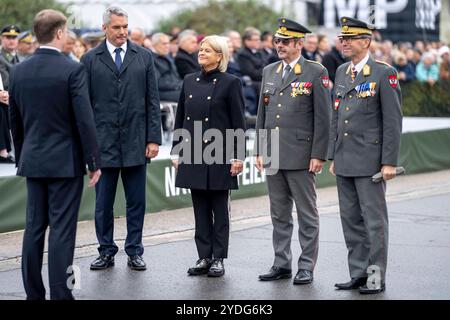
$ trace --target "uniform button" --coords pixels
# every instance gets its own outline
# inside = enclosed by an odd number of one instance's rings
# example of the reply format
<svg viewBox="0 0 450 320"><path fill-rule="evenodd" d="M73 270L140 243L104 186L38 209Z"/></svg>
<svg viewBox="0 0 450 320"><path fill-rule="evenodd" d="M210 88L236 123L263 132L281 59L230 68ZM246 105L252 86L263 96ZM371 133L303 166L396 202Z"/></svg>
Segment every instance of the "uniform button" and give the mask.
<svg viewBox="0 0 450 320"><path fill-rule="evenodd" d="M205 122L208 122L210 120L207 118L205 118Z"/></svg>
<svg viewBox="0 0 450 320"><path fill-rule="evenodd" d="M193 96L191 95L189 95L189 97L191 100Z"/></svg>
<svg viewBox="0 0 450 320"><path fill-rule="evenodd" d="M190 117L188 115L187 120L190 120Z"/></svg>
<svg viewBox="0 0 450 320"><path fill-rule="evenodd" d="M208 95L207 100L211 100L211 97L209 96Z"/></svg>
<svg viewBox="0 0 450 320"><path fill-rule="evenodd" d="M269 91L270 90L265 90L265 93L268 93Z"/></svg>
<svg viewBox="0 0 450 320"><path fill-rule="evenodd" d="M276 118L279 119L280 117L280 115L276 115Z"/></svg>
<svg viewBox="0 0 450 320"><path fill-rule="evenodd" d="M352 95L349 95L350 100L352 97Z"/></svg>
<svg viewBox="0 0 450 320"><path fill-rule="evenodd" d="M347 124L350 122L347 120L343 121Z"/></svg>
<svg viewBox="0 0 450 320"><path fill-rule="evenodd" d="M197 78L196 81L199 82L200 80L200 78Z"/></svg>
<svg viewBox="0 0 450 320"><path fill-rule="evenodd" d="M278 104L278 107L282 107L282 105L280 104Z"/></svg>
<svg viewBox="0 0 450 320"><path fill-rule="evenodd" d="M213 82L216 83L217 81L217 79L213 79Z"/></svg>
<svg viewBox="0 0 450 320"><path fill-rule="evenodd" d="M348 136L348 133L344 133L344 136Z"/></svg>
<svg viewBox="0 0 450 320"><path fill-rule="evenodd" d="M346 106L345 111L349 111L350 109L351 108L347 107Z"/></svg>
<svg viewBox="0 0 450 320"><path fill-rule="evenodd" d="M283 96L283 92L279 92L281 93L278 95Z"/></svg>
<svg viewBox="0 0 450 320"><path fill-rule="evenodd" d="M378 144L380 142L377 140L375 140L375 143Z"/></svg>
<svg viewBox="0 0 450 320"><path fill-rule="evenodd" d="M275 126L275 130L279 130L279 129L278 125L276 128Z"/></svg>

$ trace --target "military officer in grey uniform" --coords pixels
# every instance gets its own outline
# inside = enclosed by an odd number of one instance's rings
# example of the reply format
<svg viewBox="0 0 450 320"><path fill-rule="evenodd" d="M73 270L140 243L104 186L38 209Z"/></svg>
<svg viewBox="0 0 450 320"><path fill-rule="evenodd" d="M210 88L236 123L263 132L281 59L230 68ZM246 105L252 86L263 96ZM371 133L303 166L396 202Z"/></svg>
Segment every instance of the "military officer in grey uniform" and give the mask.
<svg viewBox="0 0 450 320"><path fill-rule="evenodd" d="M298 234L302 251L298 261L298 271L294 279L294 284L305 284L313 282L313 273L318 255L319 219L316 203L315 176L321 172L323 164L327 157L328 142L331 113L331 102L327 69L318 63L304 59L301 55L305 34L310 32L306 27L282 17L279 21L279 28L275 35L274 41L280 61L269 65L263 70L262 87L259 103L256 127L257 132L255 145L256 167L260 170L266 168L273 232L273 244L275 255L274 263L268 273L259 276L259 280L266 281L292 277L291 266L292 262L291 243L293 228L292 209L295 202L299 228ZM273 156L275 146L279 149L279 158L272 162L265 161L264 148ZM278 135L278 141L270 139L273 129Z"/></svg>
<svg viewBox="0 0 450 320"><path fill-rule="evenodd" d="M388 216L385 196L386 181L395 177L402 129L401 93L396 70L384 62L376 61L369 56L369 48L374 27L362 21L346 17L340 19L342 27L340 36L344 54L352 60L340 66L336 72L335 93L329 151L329 159L333 161L330 166L330 172L336 176L341 219L348 253L348 262L351 280L349 282L336 284L337 289L344 290L359 289L360 293L367 294L379 293L385 290L385 282L388 246ZM375 184L370 177L380 171L383 175L383 181Z"/></svg>

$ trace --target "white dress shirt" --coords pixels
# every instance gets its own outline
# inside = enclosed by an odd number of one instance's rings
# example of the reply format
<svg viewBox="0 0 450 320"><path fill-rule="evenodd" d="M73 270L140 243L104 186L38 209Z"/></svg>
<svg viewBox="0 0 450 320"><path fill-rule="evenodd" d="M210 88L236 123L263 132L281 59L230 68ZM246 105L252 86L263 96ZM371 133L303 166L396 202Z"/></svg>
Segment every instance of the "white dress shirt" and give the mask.
<svg viewBox="0 0 450 320"><path fill-rule="evenodd" d="M369 59L369 53L367 53L366 57L361 60L358 64L354 66L352 62L351 64L351 68L355 67L355 68L357 72L358 75L359 73L363 68L365 66Z"/></svg>
<svg viewBox="0 0 450 320"><path fill-rule="evenodd" d="M109 52L110 53L113 60L114 62L115 60L116 55L115 51L117 47L112 44L107 40L106 41L106 45ZM126 42L119 48L123 48L122 49L120 53L122 61L123 63L127 49L127 42Z"/></svg>
<svg viewBox="0 0 450 320"><path fill-rule="evenodd" d="M61 53L61 50L55 47L51 46L48 46L42 45L38 48L43 49L47 49L56 51L60 53Z"/></svg>
<svg viewBox="0 0 450 320"><path fill-rule="evenodd" d="M290 72L292 72L292 69L293 71L296 64L297 64L301 57L301 54L299 57L290 63L289 64L291 68ZM283 59L283 70L282 77L284 80L285 74L287 64Z"/></svg>

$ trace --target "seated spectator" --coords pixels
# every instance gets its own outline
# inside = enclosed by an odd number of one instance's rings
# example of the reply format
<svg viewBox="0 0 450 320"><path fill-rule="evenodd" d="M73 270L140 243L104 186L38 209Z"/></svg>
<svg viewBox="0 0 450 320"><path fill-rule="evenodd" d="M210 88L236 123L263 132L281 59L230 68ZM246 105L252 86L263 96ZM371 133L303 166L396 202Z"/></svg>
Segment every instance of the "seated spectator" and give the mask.
<svg viewBox="0 0 450 320"><path fill-rule="evenodd" d="M441 58L440 71L440 80L445 81L449 81L450 79L450 49L446 46L444 46L439 49L439 54Z"/></svg>
<svg viewBox="0 0 450 320"><path fill-rule="evenodd" d="M248 77L243 77L238 63L235 57L234 52L234 46L232 41L229 37L228 40L229 54L230 58L226 72L232 74L236 76L240 79L243 86L243 91L245 102L245 115L247 120L254 117L254 116L250 114L247 110L252 106L256 106L256 96L252 86L252 80ZM254 127L254 124L247 121L248 127Z"/></svg>
<svg viewBox="0 0 450 320"><path fill-rule="evenodd" d="M313 34L307 34L305 38L304 46L302 50L302 55L304 58L309 60L321 62L321 58L318 54L318 39L317 35Z"/></svg>
<svg viewBox="0 0 450 320"><path fill-rule="evenodd" d="M168 56L170 52L170 40L169 36L163 33L157 33L152 36L153 52L156 74L158 81L158 86L160 98L161 101L165 101L178 102L182 85L182 81L178 73L174 63Z"/></svg>
<svg viewBox="0 0 450 320"><path fill-rule="evenodd" d="M261 46L261 35L259 30L250 26L244 32L243 40L244 42L244 46L238 53L238 61L242 75L244 76L248 76L252 82L252 87L257 98L256 104L249 107L247 111L252 115L256 115L257 111L257 107L261 84L263 67L265 67L265 62L260 50Z"/></svg>
<svg viewBox="0 0 450 320"><path fill-rule="evenodd" d="M130 32L130 41L139 46L143 47L145 38L145 32L140 28L132 28Z"/></svg>
<svg viewBox="0 0 450 320"><path fill-rule="evenodd" d="M181 32L178 37L178 42L179 48L177 54L175 58L175 63L177 70L179 74L182 79L188 74L200 71L201 69L198 63L197 53L198 49L197 34L192 30L187 29Z"/></svg>
<svg viewBox="0 0 450 320"><path fill-rule="evenodd" d="M73 53L76 40L77 40L77 36L76 35L73 31L69 30L68 31L66 41L66 42L62 51L62 52L65 56L73 61L78 62L80 62L80 60L76 57L74 53Z"/></svg>
<svg viewBox="0 0 450 320"><path fill-rule="evenodd" d="M75 42L73 50L74 55L78 58L76 59L81 59L82 56L86 53L87 49L87 47L83 40L80 38L78 38Z"/></svg>
<svg viewBox="0 0 450 320"><path fill-rule="evenodd" d="M270 31L266 31L262 33L261 38L261 51L263 58L265 61L265 65L268 65L275 62L279 61L278 55L277 53L275 48L274 50L273 39L273 35Z"/></svg>
<svg viewBox="0 0 450 320"><path fill-rule="evenodd" d="M400 52L398 52L396 56L395 61L394 67L396 68L398 72L399 80L402 82L407 82L411 81L415 79L415 70L413 65L412 62L408 62L406 58L406 55Z"/></svg>
<svg viewBox="0 0 450 320"><path fill-rule="evenodd" d="M418 61L416 61L415 54L415 50L411 48L406 50L406 58L409 64L413 67L414 71L415 72Z"/></svg>
<svg viewBox="0 0 450 320"><path fill-rule="evenodd" d="M242 38L238 31L233 30L229 30L225 32L224 35L225 36L229 38L232 44L234 54L233 54L235 59L237 59L237 55L239 51L242 47Z"/></svg>
<svg viewBox="0 0 450 320"><path fill-rule="evenodd" d="M437 63L435 62L435 58L433 54L429 52L425 52L422 57L421 62L417 65L416 72L416 77L418 81L430 83L430 85L434 85L435 82L439 80L439 69Z"/></svg>
<svg viewBox="0 0 450 320"><path fill-rule="evenodd" d="M320 59L320 61L323 61L324 56L329 52L330 52L330 46L328 40L328 39L325 35L319 34L318 37L318 45L317 54L319 55Z"/></svg>
<svg viewBox="0 0 450 320"><path fill-rule="evenodd" d="M335 79L336 71L339 66L344 63L350 60L344 56L342 52L342 44L337 36L334 41L334 45L331 51L326 54L325 55L323 59L322 63L328 71L330 83L331 86L333 86Z"/></svg>

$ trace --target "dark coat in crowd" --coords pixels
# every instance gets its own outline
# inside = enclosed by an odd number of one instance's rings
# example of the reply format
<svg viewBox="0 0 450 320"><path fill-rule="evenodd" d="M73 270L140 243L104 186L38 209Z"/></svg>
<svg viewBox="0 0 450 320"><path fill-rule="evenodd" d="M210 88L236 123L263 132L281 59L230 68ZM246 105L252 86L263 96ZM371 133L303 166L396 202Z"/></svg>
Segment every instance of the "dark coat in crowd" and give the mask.
<svg viewBox="0 0 450 320"><path fill-rule="evenodd" d="M182 85L182 81L178 73L175 65L172 59L166 56L162 56L155 53L153 53L155 64L155 69L157 77L158 83L159 96L161 101L178 101Z"/></svg>
<svg viewBox="0 0 450 320"><path fill-rule="evenodd" d="M161 121L160 102L158 92L156 75L152 53L147 50L128 41L126 54L119 72L106 45L104 40L100 45L90 51L82 57L81 62L87 67L91 103L93 107L103 167L116 168L142 165L146 164L146 147L148 143L161 144Z"/></svg>
<svg viewBox="0 0 450 320"><path fill-rule="evenodd" d="M9 129L10 128L8 116L8 106L4 104L0 103L0 150L6 149L8 152L11 151L11 145ZM0 54L0 74L2 78L2 82L4 87L4 90L8 90L9 84L9 75L12 65Z"/></svg>
<svg viewBox="0 0 450 320"><path fill-rule="evenodd" d="M334 83L335 79L336 71L339 66L349 60L342 55L336 48L337 47L333 47L331 51L326 54L323 58L322 62L323 66L325 66L327 70L329 75L329 79Z"/></svg>
<svg viewBox="0 0 450 320"><path fill-rule="evenodd" d="M192 54L190 54L184 50L180 48L175 58L175 63L177 70L179 74L182 79L188 74L200 71L201 70L196 53Z"/></svg>
<svg viewBox="0 0 450 320"><path fill-rule="evenodd" d="M183 87L178 106L175 124L175 129L185 129L190 133L190 137L174 138L172 154L181 156L176 181L176 187L195 189L210 190L226 190L238 188L237 177L232 177L230 171L231 167L230 160L235 159L245 160L245 155L241 156L237 153L237 144L232 147L228 155L226 148L226 129L240 129L245 130L244 103L241 81L236 77L227 73L223 73L216 69L208 73L200 72L188 75L184 80ZM221 164L206 164L202 156L206 148L212 148L213 141L203 135L207 129L217 129L222 133L223 144L218 146L215 156L219 156L218 152L222 152ZM195 164L194 153L194 143L200 143L202 154L199 164ZM194 122L201 122L202 127L202 137L196 136L194 130ZM179 153L181 147L191 151L190 157L182 149ZM245 141L238 146L245 151Z"/></svg>

